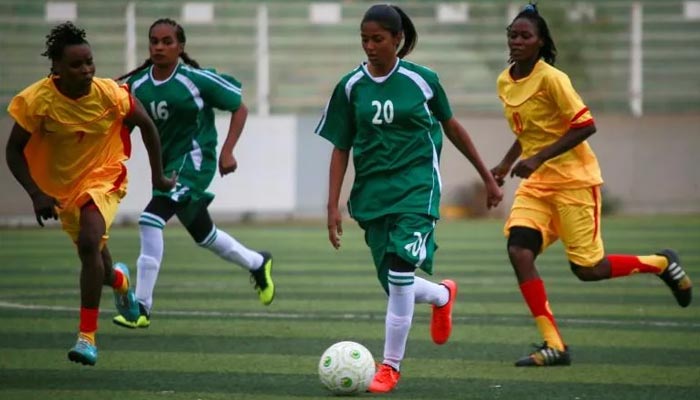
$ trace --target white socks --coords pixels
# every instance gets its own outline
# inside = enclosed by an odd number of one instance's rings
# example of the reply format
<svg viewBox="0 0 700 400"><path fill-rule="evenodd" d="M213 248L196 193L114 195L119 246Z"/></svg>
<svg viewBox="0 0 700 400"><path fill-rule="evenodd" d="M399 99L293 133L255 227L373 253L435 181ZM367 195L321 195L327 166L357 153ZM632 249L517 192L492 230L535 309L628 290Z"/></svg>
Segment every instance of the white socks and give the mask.
<svg viewBox="0 0 700 400"><path fill-rule="evenodd" d="M137 283L135 291L137 300L144 305L149 313L153 303L153 294L163 256L164 245L162 228L149 225L139 225L141 245L141 251L137 261ZM210 234L199 245L208 249L222 258L238 265L248 270L256 270L262 265L263 259L262 255L245 247L229 235L214 226ZM159 219L159 226L165 224Z"/></svg>
<svg viewBox="0 0 700 400"><path fill-rule="evenodd" d="M146 225L139 225L141 245L141 252L137 260L137 283L135 291L137 300L144 305L147 311L150 312L153 301L153 292L158 276L163 254L163 233L162 228L158 228Z"/></svg>
<svg viewBox="0 0 700 400"><path fill-rule="evenodd" d="M397 370L399 370L401 360L404 358L407 338L411 326L415 303L415 291L416 287L414 284L415 272L398 272L389 270L388 279L389 295L385 325L384 364L390 365Z"/></svg>
<svg viewBox="0 0 700 400"><path fill-rule="evenodd" d="M250 271L256 270L262 266L263 259L262 255L245 247L235 239L226 233L218 229L214 226L211 232L199 245L208 249L222 258L226 260L234 263Z"/></svg>
<svg viewBox="0 0 700 400"><path fill-rule="evenodd" d="M443 285L437 284L416 276L414 281L415 289L415 303L429 303L440 307L445 305L449 300L449 290Z"/></svg>

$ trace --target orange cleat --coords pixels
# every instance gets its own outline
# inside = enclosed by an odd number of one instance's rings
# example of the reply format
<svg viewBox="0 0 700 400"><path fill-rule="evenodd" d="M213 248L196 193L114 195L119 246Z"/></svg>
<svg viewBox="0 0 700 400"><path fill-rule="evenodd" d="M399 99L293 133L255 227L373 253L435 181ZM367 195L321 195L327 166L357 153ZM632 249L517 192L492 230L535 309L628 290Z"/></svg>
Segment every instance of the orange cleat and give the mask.
<svg viewBox="0 0 700 400"><path fill-rule="evenodd" d="M393 390L396 386L400 377L400 372L396 370L392 367L386 364L382 364L379 368L374 377L367 390L373 393L387 393Z"/></svg>
<svg viewBox="0 0 700 400"><path fill-rule="evenodd" d="M452 330L452 310L457 293L457 284L451 280L444 280L440 283L447 288L449 293L449 298L447 303L442 306L432 305L431 331L431 335L433 342L439 345L446 343L448 340Z"/></svg>

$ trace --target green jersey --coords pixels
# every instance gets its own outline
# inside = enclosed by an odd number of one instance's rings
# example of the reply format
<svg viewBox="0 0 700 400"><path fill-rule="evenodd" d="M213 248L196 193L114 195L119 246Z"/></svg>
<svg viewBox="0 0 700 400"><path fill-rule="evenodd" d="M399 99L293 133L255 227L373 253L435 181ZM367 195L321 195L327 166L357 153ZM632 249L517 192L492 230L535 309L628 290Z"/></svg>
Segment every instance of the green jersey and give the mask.
<svg viewBox="0 0 700 400"><path fill-rule="evenodd" d="M178 171L178 186L167 195L177 202L186 195L198 197L195 193L203 193L212 181L217 168L217 132L215 126L214 108L230 111L236 111L241 105L241 85L235 78L207 69L199 69L180 63L170 77L162 81L154 80L152 73L152 67L133 75L128 81L131 92L143 104L159 131L165 175L169 176L172 171Z"/></svg>
<svg viewBox="0 0 700 400"><path fill-rule="evenodd" d="M330 141L335 147L344 150L352 149L355 177L348 205L351 216L358 221L367 221L384 215L400 213L415 213L429 215L439 219L439 206L441 187L439 160L442 144L442 129L440 122L452 118L452 110L436 73L425 67L400 59L389 75L379 78L370 76L365 63L343 77L335 88L315 132Z"/></svg>

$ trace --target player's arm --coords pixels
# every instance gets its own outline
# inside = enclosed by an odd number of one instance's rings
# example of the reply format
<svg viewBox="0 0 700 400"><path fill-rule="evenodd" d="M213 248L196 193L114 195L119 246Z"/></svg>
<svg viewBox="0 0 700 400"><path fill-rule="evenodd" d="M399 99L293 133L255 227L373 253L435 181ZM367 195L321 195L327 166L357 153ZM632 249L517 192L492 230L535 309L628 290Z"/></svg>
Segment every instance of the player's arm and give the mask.
<svg viewBox="0 0 700 400"><path fill-rule="evenodd" d="M237 161L233 153L235 147L242 133L248 114L248 109L242 102L240 106L236 111L232 112L227 136L222 146L219 158L219 171L222 176L235 171L237 167Z"/></svg>
<svg viewBox="0 0 700 400"><path fill-rule="evenodd" d="M133 96L133 109L125 119L125 122L139 127L145 147L147 151L149 159L152 177L152 184L154 188L166 192L174 187L176 180L176 172L169 178L164 176L160 142L158 133L156 127L138 99Z"/></svg>
<svg viewBox="0 0 700 400"><path fill-rule="evenodd" d="M487 208L496 207L502 199L503 194L493 176L483 162L466 129L459 123L455 117L452 117L447 120L442 122L442 126L445 133L448 138L457 148L470 162L475 168L485 184L487 191Z"/></svg>
<svg viewBox="0 0 700 400"><path fill-rule="evenodd" d="M329 239L334 248L338 249L340 246L340 237L343 233L342 226L342 218L338 208L338 204L340 199L340 194L349 159L349 150L345 150L334 147L332 152L329 170L329 186L327 210L327 224Z"/></svg>
<svg viewBox="0 0 700 400"><path fill-rule="evenodd" d="M527 178L538 168L545 162L577 146L597 131L595 125L592 121L587 125L582 127L572 128L558 140L549 146L546 147L530 158L522 160L516 164L511 172L511 176L517 176L523 178Z"/></svg>
<svg viewBox="0 0 700 400"><path fill-rule="evenodd" d="M504 184L504 180L506 176L510 170L511 166L515 163L522 153L522 148L519 141L516 139L504 157L499 164L495 167L491 169L491 172L498 185L501 186Z"/></svg>
<svg viewBox="0 0 700 400"><path fill-rule="evenodd" d="M58 218L56 206L60 206L57 200L43 192L35 182L30 173L28 163L24 154L24 150L31 137L31 134L15 122L6 146L6 160L9 168L15 178L22 186L31 198L37 221L40 226L44 226L42 220L54 219Z"/></svg>

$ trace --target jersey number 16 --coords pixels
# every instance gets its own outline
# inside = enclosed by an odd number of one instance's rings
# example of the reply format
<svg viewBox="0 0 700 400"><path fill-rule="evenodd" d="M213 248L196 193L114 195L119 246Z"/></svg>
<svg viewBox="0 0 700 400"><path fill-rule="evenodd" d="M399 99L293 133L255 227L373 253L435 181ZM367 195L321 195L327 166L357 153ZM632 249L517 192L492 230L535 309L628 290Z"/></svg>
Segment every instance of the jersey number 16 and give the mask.
<svg viewBox="0 0 700 400"><path fill-rule="evenodd" d="M167 107L167 102L163 100L156 105L155 101L150 102L150 111L151 115L154 120L165 120L169 118L169 113Z"/></svg>

